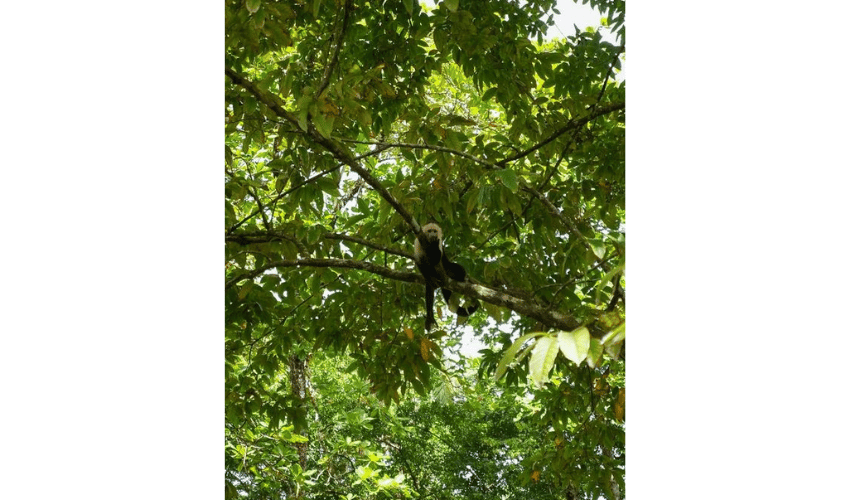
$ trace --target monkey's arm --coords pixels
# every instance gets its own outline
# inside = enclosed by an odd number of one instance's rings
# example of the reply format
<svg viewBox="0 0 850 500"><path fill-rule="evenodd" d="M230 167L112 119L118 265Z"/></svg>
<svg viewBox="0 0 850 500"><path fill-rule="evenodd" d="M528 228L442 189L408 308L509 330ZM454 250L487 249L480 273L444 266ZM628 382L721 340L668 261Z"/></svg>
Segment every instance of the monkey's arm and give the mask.
<svg viewBox="0 0 850 500"><path fill-rule="evenodd" d="M441 259L442 266L447 276L457 281L465 281L466 277L466 273L465 269L459 264L449 261L444 252Z"/></svg>

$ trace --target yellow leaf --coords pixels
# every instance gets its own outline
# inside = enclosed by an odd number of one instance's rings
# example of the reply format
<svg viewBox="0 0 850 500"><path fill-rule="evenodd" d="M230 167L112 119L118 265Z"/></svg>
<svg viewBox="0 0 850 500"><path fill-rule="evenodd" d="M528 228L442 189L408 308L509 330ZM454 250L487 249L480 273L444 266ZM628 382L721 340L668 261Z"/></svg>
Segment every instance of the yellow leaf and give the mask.
<svg viewBox="0 0 850 500"><path fill-rule="evenodd" d="M593 393L597 395L601 395L605 393L606 386L605 386L603 378L599 378L595 379L594 384Z"/></svg>
<svg viewBox="0 0 850 500"><path fill-rule="evenodd" d="M625 418L625 388L620 388L618 392L618 396L614 406L614 411L615 417L619 422L624 422Z"/></svg>
<svg viewBox="0 0 850 500"><path fill-rule="evenodd" d="M238 300L243 300L247 295L249 291L253 288L253 282L249 282L239 290L238 295Z"/></svg>
<svg viewBox="0 0 850 500"><path fill-rule="evenodd" d="M544 336L538 339L532 351L531 357L529 360L529 373L538 388L542 387L549 376L559 349L558 344L558 340L552 336Z"/></svg>
<svg viewBox="0 0 850 500"><path fill-rule="evenodd" d="M540 473L540 471L534 470L531 475L531 479L535 481L535 482L539 481Z"/></svg>
<svg viewBox="0 0 850 500"><path fill-rule="evenodd" d="M413 330L409 328L405 328L404 331L409 340L413 340L414 336Z"/></svg>

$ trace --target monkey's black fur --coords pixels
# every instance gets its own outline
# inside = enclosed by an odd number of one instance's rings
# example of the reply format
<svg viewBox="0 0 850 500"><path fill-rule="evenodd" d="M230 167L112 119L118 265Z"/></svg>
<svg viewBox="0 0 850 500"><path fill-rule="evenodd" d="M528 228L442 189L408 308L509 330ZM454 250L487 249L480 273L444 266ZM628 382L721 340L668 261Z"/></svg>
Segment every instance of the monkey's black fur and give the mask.
<svg viewBox="0 0 850 500"><path fill-rule="evenodd" d="M425 278L426 282L426 330L430 330L435 322L433 311L434 293L436 288L441 288L445 300L448 305L452 292L441 287L445 284L443 274L454 280L461 281L466 281L466 270L460 265L449 261L443 249L442 229L436 223L430 223L422 226L422 236L415 241L414 250L414 259L420 271ZM480 305L476 303L467 307L458 307L455 313L459 316L466 317L475 312Z"/></svg>

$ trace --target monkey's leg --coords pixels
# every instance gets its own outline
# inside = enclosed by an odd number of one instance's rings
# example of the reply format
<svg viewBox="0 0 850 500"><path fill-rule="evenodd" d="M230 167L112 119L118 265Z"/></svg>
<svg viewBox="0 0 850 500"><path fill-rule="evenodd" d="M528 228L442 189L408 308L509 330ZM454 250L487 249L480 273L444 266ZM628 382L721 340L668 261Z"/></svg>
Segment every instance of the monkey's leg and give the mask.
<svg viewBox="0 0 850 500"><path fill-rule="evenodd" d="M433 286L426 283L426 317L425 326L427 331L430 331L435 322L434 313L433 314L434 306L434 300L435 290Z"/></svg>

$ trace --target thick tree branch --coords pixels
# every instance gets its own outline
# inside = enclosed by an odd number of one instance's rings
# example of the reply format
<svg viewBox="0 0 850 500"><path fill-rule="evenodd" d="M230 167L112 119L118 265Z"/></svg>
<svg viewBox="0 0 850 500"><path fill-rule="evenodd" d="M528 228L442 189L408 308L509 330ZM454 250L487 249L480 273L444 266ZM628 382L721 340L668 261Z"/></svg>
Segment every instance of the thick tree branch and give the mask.
<svg viewBox="0 0 850 500"><path fill-rule="evenodd" d="M283 240L293 242L299 249L304 248L302 243L294 237L288 234L278 231L246 231L225 236L225 241L245 245ZM325 233L324 238L332 240L341 240L355 243L384 252L406 258L412 259L412 254L390 247L383 245L361 238L339 233Z"/></svg>
<svg viewBox="0 0 850 500"><path fill-rule="evenodd" d="M460 282L447 278L444 287L449 290L514 311L521 315L532 318L552 329L571 330L581 326L580 322L572 316L566 315L545 306L539 306L529 301L480 285L467 282ZM357 269L400 281L425 284L425 279L420 273L399 271L376 265L369 262L345 259L302 259L298 260L283 260L269 263L254 270L232 278L225 283L225 290L241 281L256 278L270 269L290 267L307 267ZM587 325L592 335L600 337L607 332L592 324Z"/></svg>
<svg viewBox="0 0 850 500"><path fill-rule="evenodd" d="M300 267L337 268L357 269L369 272L392 279L408 282L420 282L424 284L424 278L418 273L398 271L373 264L369 262L346 259L312 259L288 260L282 260L269 263L254 270L237 276L232 278L225 283L225 290L239 282L248 279L252 279L273 268Z"/></svg>
<svg viewBox="0 0 850 500"><path fill-rule="evenodd" d="M497 305L508 308L526 316L531 317L552 328L573 329L581 324L573 318L482 286L469 283L460 283L450 280L445 288ZM422 232L419 224L411 215L374 176L360 164L343 145L333 139L324 137L310 123L306 136L329 151L337 160L348 166L383 197L408 224L417 236ZM278 261L226 281L226 288L244 279L251 279L272 268L301 266L351 268L363 270L386 277L403 281L425 283L420 274L395 271L366 262L341 259L304 259L297 261ZM624 101L599 107L583 117L572 121L535 146L493 164L499 168L504 168L508 163L524 157L539 149L564 134L598 117L625 108ZM246 89L278 116L297 126L298 122L295 115L287 111L278 97L261 89L229 67L224 70L232 81ZM566 218L540 193L523 181L523 187L544 203L587 248L592 250L588 241L567 218ZM460 152L447 150L455 154Z"/></svg>
<svg viewBox="0 0 850 500"><path fill-rule="evenodd" d="M245 246L253 244L269 243L270 242L283 240L291 242L299 249L299 253L303 256L309 256L309 252L300 240L289 234L279 231L259 231L255 232L242 232L231 234L225 236L225 241L234 243Z"/></svg>
<svg viewBox="0 0 850 500"><path fill-rule="evenodd" d="M572 316L566 315L552 309L547 306L539 306L533 303L484 286L466 282L460 282L453 280L449 280L445 288L473 298L509 309L521 315L532 318L549 327L564 330L572 330L581 326L580 322ZM593 325L586 325L593 336L600 337L607 332Z"/></svg>

